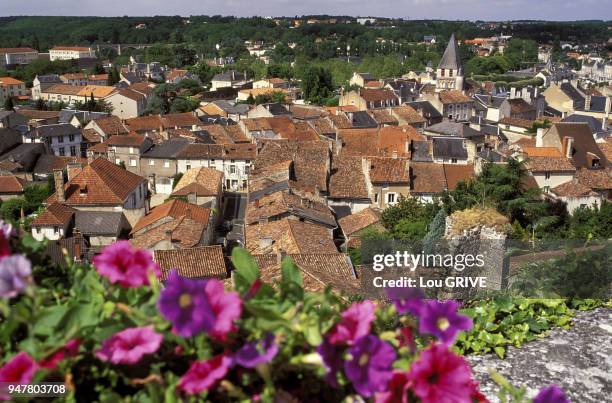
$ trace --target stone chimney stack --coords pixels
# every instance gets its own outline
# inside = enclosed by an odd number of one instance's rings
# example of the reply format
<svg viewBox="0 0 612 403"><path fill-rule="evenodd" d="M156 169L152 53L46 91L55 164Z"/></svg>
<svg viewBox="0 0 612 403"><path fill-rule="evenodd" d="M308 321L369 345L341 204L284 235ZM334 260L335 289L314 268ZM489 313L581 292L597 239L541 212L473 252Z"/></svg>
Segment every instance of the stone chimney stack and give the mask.
<svg viewBox="0 0 612 403"><path fill-rule="evenodd" d="M539 128L537 129L536 140L536 147L543 147L543 142L544 128Z"/></svg>
<svg viewBox="0 0 612 403"><path fill-rule="evenodd" d="M59 169L57 169L53 171L54 177L55 189L57 196L58 203L59 202L64 202L66 201L64 185L64 181L63 170Z"/></svg>
<svg viewBox="0 0 612 403"><path fill-rule="evenodd" d="M591 95L587 95L585 99L585 111L589 111L591 108Z"/></svg>

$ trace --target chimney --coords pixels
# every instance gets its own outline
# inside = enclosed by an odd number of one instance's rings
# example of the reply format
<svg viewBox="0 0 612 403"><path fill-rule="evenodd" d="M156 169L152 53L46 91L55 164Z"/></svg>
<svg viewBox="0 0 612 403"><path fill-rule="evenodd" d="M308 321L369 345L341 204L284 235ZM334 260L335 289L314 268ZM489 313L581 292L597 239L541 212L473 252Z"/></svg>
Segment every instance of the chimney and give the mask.
<svg viewBox="0 0 612 403"><path fill-rule="evenodd" d="M536 140L536 147L543 147L543 142L544 128L539 128L537 129Z"/></svg>
<svg viewBox="0 0 612 403"><path fill-rule="evenodd" d="M563 138L562 147L562 153L566 158L570 158L572 157L573 145L573 141L575 140L571 137L565 137Z"/></svg>
<svg viewBox="0 0 612 403"><path fill-rule="evenodd" d="M271 247L273 242L271 237L267 236L261 236L259 240L259 246L261 251L265 251L269 248Z"/></svg>
<svg viewBox="0 0 612 403"><path fill-rule="evenodd" d="M607 117L610 113L612 108L611 106L612 102L612 97L610 96L609 95L606 99L605 105L605 109L604 110Z"/></svg>
<svg viewBox="0 0 612 403"><path fill-rule="evenodd" d="M280 265L283 259L286 255L286 253L283 249L279 249L277 252L276 256L277 258L277 264Z"/></svg>
<svg viewBox="0 0 612 403"><path fill-rule="evenodd" d="M511 87L510 90L510 99L514 99L516 96L516 87Z"/></svg>
<svg viewBox="0 0 612 403"><path fill-rule="evenodd" d="M81 172L83 168L83 164L79 162L69 162L67 165L67 171L68 181L70 181Z"/></svg>
<svg viewBox="0 0 612 403"><path fill-rule="evenodd" d="M395 150L393 150L392 153L392 159L397 159L398 157L397 151Z"/></svg>
<svg viewBox="0 0 612 403"><path fill-rule="evenodd" d="M591 96L590 94L586 96L585 101L585 111L589 111L591 108Z"/></svg>
<svg viewBox="0 0 612 403"><path fill-rule="evenodd" d="M170 242L172 242L172 230L168 229L165 232L165 239L169 241Z"/></svg>
<svg viewBox="0 0 612 403"><path fill-rule="evenodd" d="M54 175L55 189L57 196L58 202L65 202L66 200L65 196L64 181L63 170L59 169L55 169L53 172Z"/></svg>
<svg viewBox="0 0 612 403"><path fill-rule="evenodd" d="M191 204L197 204L197 194L194 192L190 192L187 196L187 202Z"/></svg>

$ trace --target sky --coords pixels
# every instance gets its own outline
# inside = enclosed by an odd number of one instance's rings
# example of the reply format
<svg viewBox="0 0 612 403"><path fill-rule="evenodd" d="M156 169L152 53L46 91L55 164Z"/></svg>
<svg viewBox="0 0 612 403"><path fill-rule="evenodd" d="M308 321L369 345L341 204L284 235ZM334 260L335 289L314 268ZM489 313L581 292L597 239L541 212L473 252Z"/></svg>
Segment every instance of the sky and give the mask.
<svg viewBox="0 0 612 403"><path fill-rule="evenodd" d="M549 20L607 19L612 21L612 0L404 0L233 0L0 0L0 16L29 15L61 15L100 16L200 15L271 16L290 16L312 14L395 17L414 19L489 20L534 19Z"/></svg>

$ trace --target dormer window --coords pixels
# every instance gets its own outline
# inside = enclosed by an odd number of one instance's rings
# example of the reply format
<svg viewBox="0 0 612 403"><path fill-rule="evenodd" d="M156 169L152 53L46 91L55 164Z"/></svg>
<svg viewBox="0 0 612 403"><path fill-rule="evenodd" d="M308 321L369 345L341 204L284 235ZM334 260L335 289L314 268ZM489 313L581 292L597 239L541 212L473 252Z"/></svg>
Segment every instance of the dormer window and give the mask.
<svg viewBox="0 0 612 403"><path fill-rule="evenodd" d="M82 196L86 196L88 192L87 186L85 185L84 187L80 187L79 191L79 195Z"/></svg>
<svg viewBox="0 0 612 403"><path fill-rule="evenodd" d="M592 165L591 163L592 168L596 168L600 167L600 160L598 158L594 158L592 161Z"/></svg>

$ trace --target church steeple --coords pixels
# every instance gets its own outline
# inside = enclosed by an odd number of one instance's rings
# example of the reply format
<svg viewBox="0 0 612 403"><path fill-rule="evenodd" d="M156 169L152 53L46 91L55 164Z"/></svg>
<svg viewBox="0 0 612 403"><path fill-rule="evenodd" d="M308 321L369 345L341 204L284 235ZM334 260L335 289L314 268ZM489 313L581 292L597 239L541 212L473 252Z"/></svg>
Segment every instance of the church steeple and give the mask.
<svg viewBox="0 0 612 403"><path fill-rule="evenodd" d="M463 70L463 66L461 61L460 54L455 37L453 33L438 66L438 69L450 69L460 71L462 74Z"/></svg>
<svg viewBox="0 0 612 403"><path fill-rule="evenodd" d="M444 53L439 63L437 70L437 80L436 89L437 91L450 90L457 90L461 91L463 88L463 65L460 56L460 52L453 32Z"/></svg>

